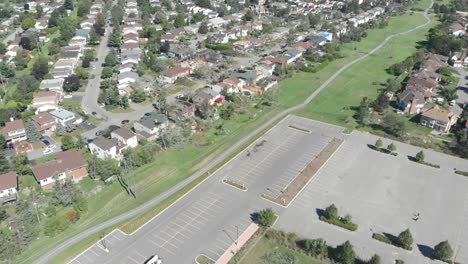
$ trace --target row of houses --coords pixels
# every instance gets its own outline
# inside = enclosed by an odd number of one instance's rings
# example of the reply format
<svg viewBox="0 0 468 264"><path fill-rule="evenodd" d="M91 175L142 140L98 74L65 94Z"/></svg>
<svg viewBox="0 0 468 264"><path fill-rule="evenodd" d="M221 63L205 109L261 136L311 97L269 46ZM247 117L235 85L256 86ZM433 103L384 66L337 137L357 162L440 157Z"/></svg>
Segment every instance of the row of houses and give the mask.
<svg viewBox="0 0 468 264"><path fill-rule="evenodd" d="M442 67L447 66L447 57L442 56L430 53L427 53L424 60L421 64L418 71L411 75L407 81L405 89L397 96L397 107L405 113L421 115L420 124L428 127L439 133L448 133L453 125L455 125L458 119L457 115L450 111L433 104L431 99L436 97L436 94L440 87L439 82L441 80L441 76L438 70Z"/></svg>
<svg viewBox="0 0 468 264"><path fill-rule="evenodd" d="M141 19L139 19L138 4L136 0L127 0L125 8L125 17L123 18L122 37L119 53L120 53L120 65L118 77L118 89L121 96L130 94L133 90L132 86L136 85L139 79L138 75L135 71L141 59L142 54L142 50L139 45L140 41L141 41L137 32L142 29Z"/></svg>

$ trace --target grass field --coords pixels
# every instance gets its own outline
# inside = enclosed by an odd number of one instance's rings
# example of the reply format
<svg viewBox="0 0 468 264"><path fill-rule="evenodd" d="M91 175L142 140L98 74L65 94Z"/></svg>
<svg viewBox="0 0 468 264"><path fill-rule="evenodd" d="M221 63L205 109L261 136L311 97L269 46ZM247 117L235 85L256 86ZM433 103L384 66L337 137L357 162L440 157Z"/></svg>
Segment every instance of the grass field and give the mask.
<svg viewBox="0 0 468 264"><path fill-rule="evenodd" d="M280 245L269 239L262 237L254 247L250 249L246 255L242 259L238 264L264 263L269 263L264 261L264 257L269 254L275 252L287 253L295 256L297 260L296 264L324 264L329 262L322 261L303 254L297 252Z"/></svg>
<svg viewBox="0 0 468 264"><path fill-rule="evenodd" d="M299 111L299 115L335 124L353 128L357 125L351 117L355 112L349 108L358 106L362 98L366 96L373 100L378 94L383 87L379 83L384 83L387 79L393 77L385 71L390 65L401 61L416 51L418 43L423 40L429 28L437 23L433 20L430 24L418 30L411 33L393 38L389 43L371 56L347 69L327 87L308 105L303 109ZM407 18L421 17L415 14ZM397 30L397 25L392 26Z"/></svg>

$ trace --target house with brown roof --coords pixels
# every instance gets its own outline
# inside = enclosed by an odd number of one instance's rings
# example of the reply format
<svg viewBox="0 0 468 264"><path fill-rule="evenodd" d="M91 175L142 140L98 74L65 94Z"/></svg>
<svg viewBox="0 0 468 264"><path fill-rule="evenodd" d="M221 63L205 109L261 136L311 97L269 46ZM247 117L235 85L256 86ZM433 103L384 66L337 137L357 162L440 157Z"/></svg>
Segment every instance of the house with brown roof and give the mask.
<svg viewBox="0 0 468 264"><path fill-rule="evenodd" d="M174 83L177 79L182 77L186 77L190 75L192 69L189 67L182 67L176 66L178 67L172 67L165 70L162 75L162 81L166 83Z"/></svg>
<svg viewBox="0 0 468 264"><path fill-rule="evenodd" d="M13 171L0 175L0 204L16 200L16 195L18 191L18 186L17 173Z"/></svg>
<svg viewBox="0 0 468 264"><path fill-rule="evenodd" d="M138 146L138 142L136 134L134 133L128 129L124 128L119 128L111 132L111 138L114 138L120 141L121 143L126 145L130 147L130 148L134 148Z"/></svg>
<svg viewBox="0 0 468 264"><path fill-rule="evenodd" d="M42 134L43 135L51 135L52 132L55 131L56 127L56 121L54 117L48 112L43 112L36 115L32 116L31 115L31 119L38 132Z"/></svg>
<svg viewBox="0 0 468 264"><path fill-rule="evenodd" d="M465 33L465 28L462 24L458 23L454 23L449 26L449 32L453 35L458 37L459 36L463 36Z"/></svg>
<svg viewBox="0 0 468 264"><path fill-rule="evenodd" d="M72 149L67 151L56 153L56 159L32 167L32 171L34 176L36 180L40 185L43 190L48 190L52 188L57 180L59 181L63 181L66 179L70 179L74 182L78 182L84 177L88 175L87 167L87 163L80 155L77 151Z"/></svg>
<svg viewBox="0 0 468 264"><path fill-rule="evenodd" d="M45 112L50 110L54 110L58 109L59 103L61 102L62 98L62 94L56 91L38 91L33 94L32 104L30 106L36 109L36 114L40 113L41 112Z"/></svg>
<svg viewBox="0 0 468 264"><path fill-rule="evenodd" d="M427 127L431 128L435 131L442 133L448 133L453 125L455 125L458 119L458 117L454 113L450 111L445 109L441 109L438 105L422 112L420 120L420 124Z"/></svg>
<svg viewBox="0 0 468 264"><path fill-rule="evenodd" d="M6 122L4 127L2 131L3 136L7 142L15 143L16 142L23 141L27 139L26 131L25 130L25 126L22 119L14 120L12 117L10 122Z"/></svg>
<svg viewBox="0 0 468 264"><path fill-rule="evenodd" d="M415 114L417 114L421 112L426 102L422 93L415 91L410 90L406 90L404 91L398 95L397 102L397 107L402 111L406 113Z"/></svg>

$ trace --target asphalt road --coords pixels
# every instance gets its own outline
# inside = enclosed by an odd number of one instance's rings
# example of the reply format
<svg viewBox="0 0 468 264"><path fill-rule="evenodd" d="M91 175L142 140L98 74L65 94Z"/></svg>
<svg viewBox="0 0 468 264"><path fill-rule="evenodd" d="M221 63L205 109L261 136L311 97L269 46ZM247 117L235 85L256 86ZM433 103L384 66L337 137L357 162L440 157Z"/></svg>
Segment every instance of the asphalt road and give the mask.
<svg viewBox="0 0 468 264"><path fill-rule="evenodd" d="M458 100L457 98L456 103L454 106L450 106L450 110L459 116L460 116L463 110L463 108L462 108L464 104L468 103L468 72L463 68L456 68L456 69L459 74L459 80L457 90Z"/></svg>
<svg viewBox="0 0 468 264"><path fill-rule="evenodd" d="M394 37L410 33L431 23L427 13L428 8L423 14L426 19L425 23L410 30L388 36L384 41L371 51L359 58L345 65L341 68L307 98L303 103L285 110L275 116L230 147L230 148L220 155L215 158L203 168L198 171L191 176L165 192L155 197L142 205L127 212L88 229L60 244L35 261L35 263L45 263L70 246L89 236L97 233L122 221L127 220L149 209L158 204L166 198L180 190L194 180L210 170L225 159L227 158L239 148L247 142L254 138L267 128L287 115L302 108L308 104L324 89L343 72L353 65L363 60L376 52L380 49Z"/></svg>

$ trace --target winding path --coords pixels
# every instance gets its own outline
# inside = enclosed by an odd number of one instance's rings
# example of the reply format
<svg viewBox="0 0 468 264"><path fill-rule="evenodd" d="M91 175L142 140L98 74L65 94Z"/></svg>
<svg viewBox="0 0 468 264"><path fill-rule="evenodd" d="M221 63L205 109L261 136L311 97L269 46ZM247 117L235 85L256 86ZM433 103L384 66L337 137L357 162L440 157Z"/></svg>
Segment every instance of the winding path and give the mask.
<svg viewBox="0 0 468 264"><path fill-rule="evenodd" d="M54 248L33 263L46 263L61 252L76 243L91 235L95 234L105 229L144 212L158 204L173 194L177 192L202 175L209 171L222 161L227 158L239 148L249 141L254 138L270 126L287 115L304 107L308 104L324 89L342 73L354 64L356 64L370 56L386 45L392 38L412 32L428 25L431 21L427 14L434 1L431 0L431 5L422 13L426 20L425 23L405 32L397 33L389 36L376 47L364 55L348 63L342 67L335 73L316 90L300 104L282 111L232 146L222 154L218 156L203 168L198 171L191 176L165 192L157 196L145 203L129 211L95 226L86 230L79 234L67 240Z"/></svg>

